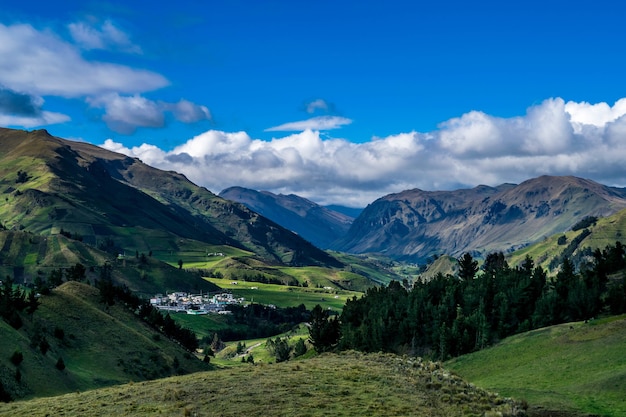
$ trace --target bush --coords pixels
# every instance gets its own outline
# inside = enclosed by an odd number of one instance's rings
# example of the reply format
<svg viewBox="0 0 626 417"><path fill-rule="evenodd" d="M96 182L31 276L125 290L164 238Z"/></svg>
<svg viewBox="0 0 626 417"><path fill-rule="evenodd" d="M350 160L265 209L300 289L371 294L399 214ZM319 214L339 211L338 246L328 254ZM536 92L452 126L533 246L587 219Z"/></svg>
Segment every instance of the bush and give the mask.
<svg viewBox="0 0 626 417"><path fill-rule="evenodd" d="M61 371L65 369L65 366L64 362L62 358L58 358L57 362L55 366L57 369Z"/></svg>
<svg viewBox="0 0 626 417"><path fill-rule="evenodd" d="M60 340L63 340L64 338L64 333L63 329L59 328L60 327L55 327L54 332L54 337Z"/></svg>
<svg viewBox="0 0 626 417"><path fill-rule="evenodd" d="M21 351L17 350L12 354L12 355L10 359L12 363L16 366L18 366L23 360L23 355Z"/></svg>

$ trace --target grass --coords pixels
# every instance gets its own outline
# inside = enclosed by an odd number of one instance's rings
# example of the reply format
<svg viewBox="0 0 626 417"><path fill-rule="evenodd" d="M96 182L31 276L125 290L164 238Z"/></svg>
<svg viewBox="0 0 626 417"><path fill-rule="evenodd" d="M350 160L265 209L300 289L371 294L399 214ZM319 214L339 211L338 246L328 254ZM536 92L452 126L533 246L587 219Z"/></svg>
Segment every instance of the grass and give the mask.
<svg viewBox="0 0 626 417"><path fill-rule="evenodd" d="M625 416L626 411L626 315L587 323L582 322L560 325L533 331L508 338L491 348L447 361L446 366L485 389L495 390L505 395L525 399L530 403L547 410L569 410L605 416Z"/></svg>
<svg viewBox="0 0 626 417"><path fill-rule="evenodd" d="M244 297L246 301L269 305L274 305L278 307L292 307L304 304L307 309L311 309L318 304L327 309L340 312L348 299L355 296L360 297L363 293L343 290L303 287L297 287L281 285L242 281L232 281L229 279L205 278L209 281L224 289L228 290L238 297Z"/></svg>
<svg viewBox="0 0 626 417"><path fill-rule="evenodd" d="M108 415L143 416L299 416L306 417L331 416L388 416L443 417L497 415L508 416L520 408L518 404L474 387L441 368L438 364L407 359L391 355L375 354L366 355L354 352L326 354L305 360L268 365L244 366L119 386L49 398L0 405L0 415L39 417L48 415L79 416L85 417Z"/></svg>

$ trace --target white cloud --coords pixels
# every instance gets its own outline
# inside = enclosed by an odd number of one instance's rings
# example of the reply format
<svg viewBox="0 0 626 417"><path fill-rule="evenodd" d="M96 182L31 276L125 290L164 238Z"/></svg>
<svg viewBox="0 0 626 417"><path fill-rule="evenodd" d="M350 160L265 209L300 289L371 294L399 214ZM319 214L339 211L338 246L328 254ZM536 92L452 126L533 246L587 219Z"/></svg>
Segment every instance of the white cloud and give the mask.
<svg viewBox="0 0 626 417"><path fill-rule="evenodd" d="M193 103L183 99L177 103L168 103L150 100L139 95L125 96L113 93L93 98L87 98L88 103L95 108L103 108L105 112L102 118L110 129L121 134L133 134L138 127L157 128L163 127L166 122L165 112L171 112L177 120L186 123L192 123L202 120L209 120L211 116L208 108Z"/></svg>
<svg viewBox="0 0 626 417"><path fill-rule="evenodd" d="M310 114L314 114L317 110L328 111L330 108L329 104L324 100L322 99L317 99L306 103L306 112Z"/></svg>
<svg viewBox="0 0 626 417"><path fill-rule="evenodd" d="M171 111L177 120L186 123L193 123L204 120L211 120L212 118L211 114L208 108L205 106L195 104L187 100L181 99L179 102L166 105L167 110Z"/></svg>
<svg viewBox="0 0 626 417"><path fill-rule="evenodd" d="M106 20L99 28L93 26L86 22L77 22L69 24L68 28L73 39L81 48L89 50L92 49L108 49L117 50L130 53L142 53L141 48L133 43L125 32L115 26L110 20Z"/></svg>
<svg viewBox="0 0 626 417"><path fill-rule="evenodd" d="M320 116L305 120L287 123L277 126L265 129L266 132L278 131L287 132L292 131L319 130L330 130L339 128L345 125L351 124L352 120L344 117L336 116Z"/></svg>
<svg viewBox="0 0 626 417"><path fill-rule="evenodd" d="M133 134L137 127L150 127L154 128L161 127L165 124L165 119L163 111L159 105L155 102L138 95L130 96L121 96L118 94L110 94L96 98L88 99L89 104L94 107L104 108L105 112L103 119L109 128L119 133L126 134Z"/></svg>
<svg viewBox="0 0 626 417"><path fill-rule="evenodd" d="M479 112L471 112L441 124L438 130L426 133L410 132L372 140L364 143L355 143L342 139L322 138L319 131L308 130L268 141L250 138L245 132L229 133L209 130L167 153L151 145L127 149L111 140L103 144L106 148L141 158L146 163L163 169L180 171L196 183L217 192L234 185L281 193L295 193L322 204L332 203L363 206L386 194L413 188L436 190L475 186L479 184L496 185L506 182L518 182L540 175L576 175L611 185L626 185L626 116L619 116L622 99L613 106L578 104L555 98L529 108L525 115L511 118L499 118ZM598 109L603 109L603 117L598 117ZM609 117L606 109L611 109L613 116Z"/></svg>
<svg viewBox="0 0 626 417"><path fill-rule="evenodd" d="M161 75L150 71L135 69L127 66L103 62L93 62L85 60L77 47L63 40L49 31L40 31L27 24L19 24L8 26L0 24L0 83L14 90L42 96L49 95L64 97L78 97L99 95L113 92L131 94L154 90L168 85L168 81Z"/></svg>

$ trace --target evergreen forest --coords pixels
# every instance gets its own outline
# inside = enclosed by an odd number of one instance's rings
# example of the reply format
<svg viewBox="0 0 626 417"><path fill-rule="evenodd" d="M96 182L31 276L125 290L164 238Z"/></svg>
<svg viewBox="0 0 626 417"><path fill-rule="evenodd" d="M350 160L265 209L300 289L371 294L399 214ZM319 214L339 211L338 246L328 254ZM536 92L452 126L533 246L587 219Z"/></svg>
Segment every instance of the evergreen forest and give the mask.
<svg viewBox="0 0 626 417"><path fill-rule="evenodd" d="M601 315L626 313L625 250L621 243L617 243L595 251L587 263L576 270L569 258L564 258L557 276L553 280L528 256L519 267L509 267L502 252L489 254L481 266L468 252L459 259L459 272L456 276L439 274L429 281L418 281L410 289L395 280L387 286L369 289L363 297L348 300L341 315L341 349L355 349L367 352L391 352L429 357L442 360L482 349L508 336L546 326L573 321L590 320Z"/></svg>

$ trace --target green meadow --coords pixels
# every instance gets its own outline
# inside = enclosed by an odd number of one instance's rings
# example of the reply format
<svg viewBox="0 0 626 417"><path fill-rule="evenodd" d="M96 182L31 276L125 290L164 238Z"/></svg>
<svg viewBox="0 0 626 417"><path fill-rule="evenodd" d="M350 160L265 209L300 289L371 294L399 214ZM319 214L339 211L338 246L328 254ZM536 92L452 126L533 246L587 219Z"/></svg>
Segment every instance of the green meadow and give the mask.
<svg viewBox="0 0 626 417"><path fill-rule="evenodd" d="M560 410L614 417L626 416L626 315L592 321L587 323L581 322L553 326L510 337L493 347L451 360L444 365L482 388L497 391L504 395L526 400L541 410Z"/></svg>
<svg viewBox="0 0 626 417"><path fill-rule="evenodd" d="M231 292L236 296L245 298L246 302L251 302L268 305L274 305L278 307L294 307L304 303L307 309L311 309L318 304L327 309L340 312L348 299L354 297L360 297L363 293L352 291L342 290L329 287L331 289L304 287L300 287L244 281L233 281L229 279L205 278L210 282L215 284L222 288Z"/></svg>

